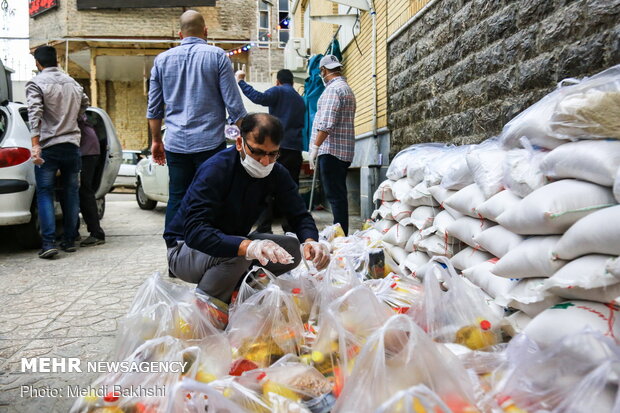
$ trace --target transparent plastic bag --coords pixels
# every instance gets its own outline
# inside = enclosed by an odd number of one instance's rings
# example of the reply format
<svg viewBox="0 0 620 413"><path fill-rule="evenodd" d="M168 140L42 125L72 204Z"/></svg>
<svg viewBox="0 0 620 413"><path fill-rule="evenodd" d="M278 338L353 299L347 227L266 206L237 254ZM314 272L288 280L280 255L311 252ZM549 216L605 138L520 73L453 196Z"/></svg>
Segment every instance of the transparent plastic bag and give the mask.
<svg viewBox="0 0 620 413"><path fill-rule="evenodd" d="M412 187L414 187L424 181L424 171L427 164L433 160L443 155L454 146L442 145L436 146L427 146L419 149L415 156L410 157L407 163L407 180Z"/></svg>
<svg viewBox="0 0 620 413"><path fill-rule="evenodd" d="M452 413L452 410L440 399L438 395L423 384L413 386L407 389L399 391L375 410L375 413L418 413L423 412Z"/></svg>
<svg viewBox="0 0 620 413"><path fill-rule="evenodd" d="M465 155L470 149L471 145L462 145L460 146L449 146L440 157L435 158L426 165L424 171L424 182L429 187L441 184L444 188L455 189L466 186L473 183L473 178L470 173L466 162Z"/></svg>
<svg viewBox="0 0 620 413"><path fill-rule="evenodd" d="M487 140L473 148L466 156L468 166L474 181L480 189L485 199L489 199L490 197L504 189L503 180L503 168L505 161L507 152L500 148L499 142L495 138Z"/></svg>
<svg viewBox="0 0 620 413"><path fill-rule="evenodd" d="M394 158L388 167L387 176L390 179L394 181L407 176L407 167L411 161L421 154L434 149L444 146L442 143L425 143L423 144L415 144L399 152Z"/></svg>
<svg viewBox="0 0 620 413"><path fill-rule="evenodd" d="M545 178L541 169L541 164L548 153L533 148L526 139L522 139L523 141L522 146L526 149L513 149L507 152L505 160L503 182L503 186L511 191L516 195L522 198L545 184Z"/></svg>
<svg viewBox="0 0 620 413"><path fill-rule="evenodd" d="M465 412L475 407L472 387L469 377L456 358L447 352L441 352L435 343L406 315L394 315L384 325L369 337L355 363L350 379L346 382L342 392L333 410L334 413L347 412L372 412L400 391L422 383L435 392L442 401L454 412Z"/></svg>
<svg viewBox="0 0 620 413"><path fill-rule="evenodd" d="M420 281L410 276L401 276L393 275L393 276L378 280L368 280L364 282L373 292L377 298L398 313L406 313L414 303L422 299L423 295L423 288ZM424 263L428 262L428 257L427 255Z"/></svg>
<svg viewBox="0 0 620 413"><path fill-rule="evenodd" d="M402 202L412 206L437 206L440 204L433 197L430 192L428 187L425 182L421 182L408 191L408 192L402 200Z"/></svg>
<svg viewBox="0 0 620 413"><path fill-rule="evenodd" d="M253 411L245 408L226 397L213 386L193 380L185 378L174 385L171 390L167 404L166 413L238 413L249 413ZM259 407L267 408L260 403Z"/></svg>
<svg viewBox="0 0 620 413"><path fill-rule="evenodd" d="M480 289L468 283L456 273L449 260L444 257L433 257L430 262L431 266L426 272L424 278L424 299L412 307L410 312L415 320L435 341L461 344L474 350L494 345L500 342L501 338L499 334L500 320L487 305ZM444 281L441 286L438 277Z"/></svg>

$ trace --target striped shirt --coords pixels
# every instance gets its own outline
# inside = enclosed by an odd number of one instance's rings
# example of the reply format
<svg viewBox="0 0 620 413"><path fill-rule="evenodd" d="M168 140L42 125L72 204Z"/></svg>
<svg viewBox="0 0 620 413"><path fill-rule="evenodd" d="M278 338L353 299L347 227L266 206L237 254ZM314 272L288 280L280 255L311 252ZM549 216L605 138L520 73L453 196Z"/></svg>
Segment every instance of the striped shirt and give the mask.
<svg viewBox="0 0 620 413"><path fill-rule="evenodd" d="M323 131L327 132L328 136L319 149L318 155L330 154L345 162L349 162L353 161L355 142L354 120L356 108L356 101L353 92L342 75L329 81L326 86L318 101L316 114L314 120L312 129L311 144L315 143L318 131Z"/></svg>

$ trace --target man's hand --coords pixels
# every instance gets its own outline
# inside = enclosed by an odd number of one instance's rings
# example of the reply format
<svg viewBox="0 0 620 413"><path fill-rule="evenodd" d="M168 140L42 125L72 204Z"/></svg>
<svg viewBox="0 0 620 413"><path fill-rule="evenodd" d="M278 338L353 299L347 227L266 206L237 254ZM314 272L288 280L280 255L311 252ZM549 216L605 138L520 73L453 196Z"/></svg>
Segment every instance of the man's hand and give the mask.
<svg viewBox="0 0 620 413"><path fill-rule="evenodd" d="M248 244L245 256L247 260L253 260L255 259L259 261L261 265L267 265L270 261L274 263L287 264L293 263L294 259L287 251L276 243L270 240L254 240Z"/></svg>
<svg viewBox="0 0 620 413"><path fill-rule="evenodd" d="M154 141L152 144L151 149L152 156L154 161L158 164L163 166L166 162L166 160L163 143Z"/></svg>
<svg viewBox="0 0 620 413"><path fill-rule="evenodd" d="M312 144L310 147L309 155L309 159L310 169L313 170L316 168L316 162L318 155L319 146Z"/></svg>
<svg viewBox="0 0 620 413"><path fill-rule="evenodd" d="M241 80L245 80L245 78L246 74L244 70L238 70L235 74L235 79L237 83L241 81Z"/></svg>
<svg viewBox="0 0 620 413"><path fill-rule="evenodd" d="M31 157L33 161L34 164L39 166L46 162L42 159L41 154L42 150L40 145L33 145L31 151Z"/></svg>
<svg viewBox="0 0 620 413"><path fill-rule="evenodd" d="M312 241L304 242L303 251L305 260L311 260L317 269L320 270L324 268L329 264L330 260L330 254L329 247L325 243L321 242Z"/></svg>

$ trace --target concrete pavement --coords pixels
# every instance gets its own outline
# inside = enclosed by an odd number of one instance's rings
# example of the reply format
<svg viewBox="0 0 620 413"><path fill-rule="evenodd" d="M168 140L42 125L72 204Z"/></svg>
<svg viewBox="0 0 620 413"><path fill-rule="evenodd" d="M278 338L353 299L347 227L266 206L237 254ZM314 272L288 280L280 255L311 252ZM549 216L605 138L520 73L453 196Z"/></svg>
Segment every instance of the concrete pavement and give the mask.
<svg viewBox="0 0 620 413"><path fill-rule="evenodd" d="M167 275L164 243L162 239L165 205L160 203L154 211L146 211L139 209L132 193L112 193L106 197L106 211L102 226L106 232L106 245L81 249L71 254L62 252L53 260L39 259L35 250L23 250L15 246L6 230L0 228L0 282L2 293L0 304L0 412L67 412L75 400L65 394L68 385L88 386L100 374L94 373L38 373L22 372L20 359L36 357L77 357L84 363L91 361L105 361L114 348L117 320L125 315L139 285L156 270ZM331 214L324 212L314 214L320 230L331 222ZM359 217L354 217L350 225L352 230L360 228ZM47 397L52 389L62 389L60 397Z"/></svg>

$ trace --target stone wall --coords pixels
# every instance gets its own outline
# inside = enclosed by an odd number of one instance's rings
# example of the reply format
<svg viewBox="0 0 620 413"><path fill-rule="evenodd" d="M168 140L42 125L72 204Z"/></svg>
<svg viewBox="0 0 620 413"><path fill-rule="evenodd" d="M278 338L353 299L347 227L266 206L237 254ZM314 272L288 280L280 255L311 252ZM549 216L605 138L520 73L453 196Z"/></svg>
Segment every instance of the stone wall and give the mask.
<svg viewBox="0 0 620 413"><path fill-rule="evenodd" d="M620 0L439 0L388 44L388 98L389 124L392 134L391 156L410 144L431 141L475 143L499 133L506 122L550 91L564 78L591 75L620 62Z"/></svg>

